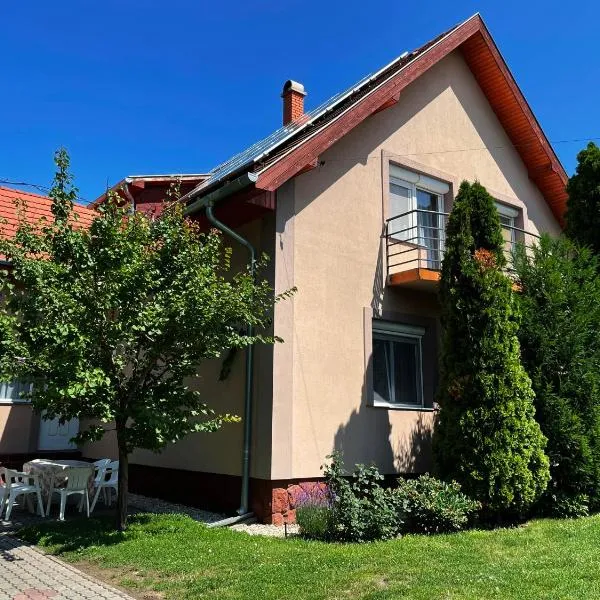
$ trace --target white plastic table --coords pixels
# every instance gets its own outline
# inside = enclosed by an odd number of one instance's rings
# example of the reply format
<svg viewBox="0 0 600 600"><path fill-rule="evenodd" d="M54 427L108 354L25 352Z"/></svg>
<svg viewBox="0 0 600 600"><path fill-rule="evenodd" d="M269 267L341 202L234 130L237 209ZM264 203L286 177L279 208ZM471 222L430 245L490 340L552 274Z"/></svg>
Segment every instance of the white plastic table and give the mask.
<svg viewBox="0 0 600 600"><path fill-rule="evenodd" d="M88 483L88 489L90 497L90 503L94 492L94 465L89 462L78 460L63 460L41 459L35 459L23 464L23 472L30 474L37 474L43 497L46 503L53 479L55 487L59 487L66 482L66 477L65 470L70 467L90 467L90 477Z"/></svg>

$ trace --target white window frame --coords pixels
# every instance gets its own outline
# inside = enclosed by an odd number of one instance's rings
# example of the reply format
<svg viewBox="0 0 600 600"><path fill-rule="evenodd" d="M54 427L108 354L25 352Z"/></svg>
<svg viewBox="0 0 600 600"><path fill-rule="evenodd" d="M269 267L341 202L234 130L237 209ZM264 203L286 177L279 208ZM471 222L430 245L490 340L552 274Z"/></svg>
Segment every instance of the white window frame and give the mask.
<svg viewBox="0 0 600 600"><path fill-rule="evenodd" d="M8 384L13 385L19 382L16 380L8 382L4 381L0 381L0 405L30 404L30 400L25 398L14 398L6 397L6 391L5 386ZM31 382L29 385L29 392L31 392L33 385Z"/></svg>
<svg viewBox="0 0 600 600"><path fill-rule="evenodd" d="M443 213L445 195L450 191L450 184L432 177L409 170L390 162L389 170L388 197L390 217L398 216L395 210L392 210L393 197L400 197L392 192L392 185L398 185L408 190L408 205L407 210L399 214L409 213L405 219L398 219L391 221L389 233L392 238L398 241L410 244L420 248L426 248L428 253L427 261L431 260L433 268L440 268L445 246L445 237ZM427 222L424 217L419 221L419 215L428 213L418 213L418 191L437 196L437 205L436 210L432 211L431 228L422 224ZM432 234L434 231L438 231L437 248L430 247L435 245Z"/></svg>
<svg viewBox="0 0 600 600"><path fill-rule="evenodd" d="M514 252L517 242L515 226L516 228L516 221L520 214L520 211L516 208L504 204L496 200L495 205L500 217L502 229L509 227L511 237L510 241L511 247L511 251ZM509 221L509 223L503 223L502 219Z"/></svg>
<svg viewBox="0 0 600 600"><path fill-rule="evenodd" d="M418 402L412 403L388 402L377 400L375 393L374 371L373 369L372 391L372 404L376 407L382 407L394 409L425 410L424 400L423 355L423 338L425 334L425 328L417 326L381 320L379 319L372 319L372 357L374 361L374 341L378 335L382 339L395 339L400 342L407 338L416 342L417 354L417 381L416 388L418 396ZM395 396L395 385L391 391Z"/></svg>
<svg viewBox="0 0 600 600"><path fill-rule="evenodd" d="M406 188L409 192L409 206L407 212L411 212L407 220L408 222L406 227L402 227L403 231L396 235L399 240L417 244L419 237L417 217L418 204L417 199L417 190L437 196L438 202L438 207L436 211L438 214L438 226L442 228L441 215L444 211L444 196L450 190L449 185L437 180L394 166L390 171L388 192L390 197L394 195L391 189L391 185L397 185ZM392 213L390 201L390 217L398 216ZM411 235L413 230L416 230L415 235Z"/></svg>

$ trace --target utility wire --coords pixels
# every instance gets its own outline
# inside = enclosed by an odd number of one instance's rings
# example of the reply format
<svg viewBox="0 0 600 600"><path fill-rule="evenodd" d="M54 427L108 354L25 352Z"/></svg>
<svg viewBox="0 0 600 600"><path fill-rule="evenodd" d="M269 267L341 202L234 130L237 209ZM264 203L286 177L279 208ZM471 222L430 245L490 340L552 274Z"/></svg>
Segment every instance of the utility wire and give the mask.
<svg viewBox="0 0 600 600"><path fill-rule="evenodd" d="M404 158L420 156L446 154L465 152L484 151L501 150L510 148L519 149L537 143L536 141L522 144L513 144L493 146L490 147L486 146L450 149L433 151L398 154L393 153L395 156ZM380 159L381 157L378 153L371 155L351 157L349 156L337 159L328 159L323 162L340 162L352 160L363 160ZM567 143L576 143L596 141L600 140L600 137L591 137L587 138L577 138L564 140L548 141L551 146Z"/></svg>
<svg viewBox="0 0 600 600"><path fill-rule="evenodd" d="M0 178L0 185L9 185L29 187L36 189L44 193L48 193L51 188L38 184L28 182L5 179ZM75 197L86 205L89 201L79 196Z"/></svg>
<svg viewBox="0 0 600 600"><path fill-rule="evenodd" d="M502 149L513 148L517 149L521 147L529 145L536 142L522 144L513 144L494 146L490 147L486 146L443 150L401 154L395 155L401 157L420 156L438 154L448 154L461 152L501 150ZM0 184L30 187L42 192L46 193L50 191L49 187L33 183L0 178ZM600 140L600 136L568 139L563 140L549 141L550 145L596 141ZM366 156L346 157L339 159L329 159L325 162L340 162L346 160L377 159L382 158L378 155L368 155ZM85 204L89 204L89 201L81 197L77 196L78 200Z"/></svg>

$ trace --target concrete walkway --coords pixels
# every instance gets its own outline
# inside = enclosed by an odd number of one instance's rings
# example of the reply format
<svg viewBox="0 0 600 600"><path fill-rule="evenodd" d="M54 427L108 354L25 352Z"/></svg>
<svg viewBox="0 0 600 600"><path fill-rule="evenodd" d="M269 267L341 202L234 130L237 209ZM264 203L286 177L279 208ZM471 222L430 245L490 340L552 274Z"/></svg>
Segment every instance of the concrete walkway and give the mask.
<svg viewBox="0 0 600 600"><path fill-rule="evenodd" d="M104 600L133 599L126 594L96 580L76 569L51 556L42 553L31 546L11 536L0 534L0 600L76 600L93 599Z"/></svg>

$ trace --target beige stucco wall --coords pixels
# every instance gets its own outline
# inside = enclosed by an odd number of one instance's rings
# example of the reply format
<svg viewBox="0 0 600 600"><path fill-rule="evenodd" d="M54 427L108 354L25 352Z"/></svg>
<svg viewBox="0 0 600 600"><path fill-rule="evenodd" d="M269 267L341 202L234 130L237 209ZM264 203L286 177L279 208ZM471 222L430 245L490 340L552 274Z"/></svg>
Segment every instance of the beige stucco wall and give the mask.
<svg viewBox="0 0 600 600"><path fill-rule="evenodd" d="M278 290L294 285L299 289L292 303L277 308L275 322L292 342L275 350L272 479L318 477L319 467L333 448L343 449L348 463L375 461L385 472L423 470L429 461L427 441L432 421L432 412L381 409L368 406L368 345L365 341L364 307L371 307L377 313L434 317L439 313L434 293L385 288L381 236L385 210L385 163L391 155L421 165L423 169L449 174L452 181L479 179L498 199L522 208L527 230L558 232L559 227L537 188L528 178L527 171L461 56L454 52L402 92L399 104L370 117L322 155L320 167L299 176L279 191L277 208L276 283ZM424 358L434 365L435 356Z"/></svg>
<svg viewBox="0 0 600 600"><path fill-rule="evenodd" d="M269 274L278 293L297 285L295 298L275 305L274 330L286 343L257 350L252 476L270 479L309 478L319 476L321 462L335 448L343 450L348 464L375 461L385 473L417 471L428 468L432 412L381 409L369 406L370 315L427 325L431 339L437 338L439 307L434 293L386 287L382 226L387 213L387 164L391 159L450 181L454 190L461 179L478 180L500 200L521 209L526 230L558 233L559 227L459 53L453 53L404 90L398 104L369 118L320 157L320 166L284 184L277 192L276 216L245 226L240 232L273 257ZM236 475L240 474L241 423L212 434L193 434L157 455L140 450L133 455L133 463ZM219 364L207 364L202 368L203 390L208 402L220 410L242 414L244 355L240 352L229 380L217 382ZM437 372L436 348L430 344L424 361L427 395L432 396ZM86 445L84 455L94 457L114 455L114 441L108 436L102 443ZM246 258L243 249L234 247L234 258L241 265ZM446 198L446 209L450 208L452 198Z"/></svg>
<svg viewBox="0 0 600 600"><path fill-rule="evenodd" d="M211 433L194 433L167 448L159 454L142 450L134 451L130 463L154 466L233 475L241 474L241 457L243 426L242 422L224 425L219 431ZM257 346L255 350L254 405L253 435L254 443L251 466L251 476L268 478L270 470L270 452L272 380L272 348L268 346ZM222 361L210 361L201 366L199 373L201 379L199 387L208 405L219 412L243 416L245 372L245 351L239 350L236 355L229 377L224 381L218 381ZM274 215L260 221L255 221L241 228L240 234L250 240L259 251L263 251L272 256L274 236ZM85 445L82 450L84 456L96 458L103 457L116 457L117 452L114 433L108 433L101 442ZM233 247L232 266L233 271L243 268L248 262L246 250L226 238L226 243ZM263 275L272 281L274 265L273 260Z"/></svg>
<svg viewBox="0 0 600 600"><path fill-rule="evenodd" d="M28 404L0 404L0 455L5 454L18 454L36 451L39 431L39 416L35 414Z"/></svg>

